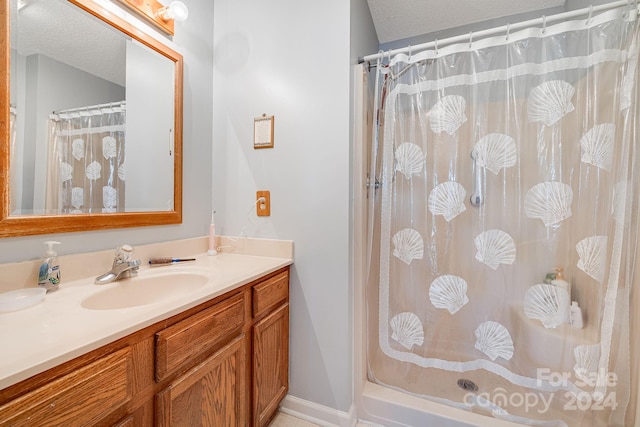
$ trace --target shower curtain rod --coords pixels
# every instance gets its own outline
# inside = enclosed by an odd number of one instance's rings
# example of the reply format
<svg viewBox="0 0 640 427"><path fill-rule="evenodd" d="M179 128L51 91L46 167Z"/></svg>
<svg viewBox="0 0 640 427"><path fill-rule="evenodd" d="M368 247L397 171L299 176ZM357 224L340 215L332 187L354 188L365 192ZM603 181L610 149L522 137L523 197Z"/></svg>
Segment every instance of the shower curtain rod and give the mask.
<svg viewBox="0 0 640 427"><path fill-rule="evenodd" d="M126 106L126 101L119 101L117 102L113 102L82 107L56 111L52 112L49 117L50 119L57 120L60 118L67 118L85 116L93 116L115 111L102 111L108 109L119 108L124 110Z"/></svg>
<svg viewBox="0 0 640 427"><path fill-rule="evenodd" d="M82 107L63 110L56 112L54 110L53 114L61 114L77 112L93 110L97 110L105 108L121 107L125 107L127 101L119 101L117 102L113 102Z"/></svg>
<svg viewBox="0 0 640 427"><path fill-rule="evenodd" d="M590 6L585 8L553 15L547 17L543 15L542 17L513 24L509 24L502 26L447 38L441 40L435 39L434 41L416 45L387 51L369 55L359 59L358 63L377 60L385 56L390 56L402 53L416 52L446 45L449 45L460 42L467 42L471 39L478 39L502 33L506 33L540 25L546 25L553 22L568 20L581 16L586 15L590 18L592 14L607 10L618 8L626 5L630 6L632 2L628 0L621 0L597 6ZM637 0L632 3L637 7Z"/></svg>

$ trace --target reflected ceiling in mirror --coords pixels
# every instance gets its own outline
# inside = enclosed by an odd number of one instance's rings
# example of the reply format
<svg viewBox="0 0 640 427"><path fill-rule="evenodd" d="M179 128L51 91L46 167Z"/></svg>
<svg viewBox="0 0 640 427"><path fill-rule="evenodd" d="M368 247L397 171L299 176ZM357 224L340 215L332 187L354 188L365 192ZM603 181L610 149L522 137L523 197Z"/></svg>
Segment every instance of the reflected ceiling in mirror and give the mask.
<svg viewBox="0 0 640 427"><path fill-rule="evenodd" d="M0 0L0 20L5 24L0 39L4 55L0 61L0 79L8 89L0 95L0 126L3 148L0 161L6 173L0 174L2 201L0 237L109 228L181 223L182 140L182 56L91 0L30 0L19 10L17 0Z"/></svg>

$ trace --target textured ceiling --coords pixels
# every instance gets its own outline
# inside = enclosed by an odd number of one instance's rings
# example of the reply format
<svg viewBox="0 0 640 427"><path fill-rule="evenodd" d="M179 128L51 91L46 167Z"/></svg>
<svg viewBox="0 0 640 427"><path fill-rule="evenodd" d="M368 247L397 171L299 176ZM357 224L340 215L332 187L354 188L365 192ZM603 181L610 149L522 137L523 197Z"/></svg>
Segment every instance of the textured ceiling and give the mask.
<svg viewBox="0 0 640 427"><path fill-rule="evenodd" d="M555 7L564 5L565 0L367 0L379 40L381 44L461 26L512 15Z"/></svg>
<svg viewBox="0 0 640 427"><path fill-rule="evenodd" d="M42 54L117 84L125 86L126 39L124 35L65 1L57 0L26 0L26 6L17 13L17 26L15 9L12 10L12 26L11 45L22 55Z"/></svg>

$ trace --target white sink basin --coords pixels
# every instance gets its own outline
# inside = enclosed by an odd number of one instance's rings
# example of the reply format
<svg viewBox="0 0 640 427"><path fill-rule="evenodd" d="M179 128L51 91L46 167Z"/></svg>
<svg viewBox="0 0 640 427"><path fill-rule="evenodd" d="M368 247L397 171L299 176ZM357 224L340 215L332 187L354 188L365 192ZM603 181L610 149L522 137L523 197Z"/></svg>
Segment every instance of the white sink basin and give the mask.
<svg viewBox="0 0 640 427"><path fill-rule="evenodd" d="M104 286L109 288L98 292L84 299L81 304L83 308L94 310L107 310L128 308L151 304L184 296L197 290L210 281L210 276L200 272L186 271L175 271L153 272L141 272L139 276L114 282Z"/></svg>

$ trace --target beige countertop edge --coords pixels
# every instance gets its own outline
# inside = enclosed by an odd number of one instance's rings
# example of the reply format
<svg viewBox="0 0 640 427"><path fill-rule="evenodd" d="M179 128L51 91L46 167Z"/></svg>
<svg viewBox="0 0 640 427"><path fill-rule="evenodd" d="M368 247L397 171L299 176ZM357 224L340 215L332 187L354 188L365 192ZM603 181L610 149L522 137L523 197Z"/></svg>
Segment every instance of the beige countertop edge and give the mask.
<svg viewBox="0 0 640 427"><path fill-rule="evenodd" d="M118 284L98 286L81 279L64 284L58 291L48 294L42 303L20 311L0 314L0 340L3 344L3 354L0 358L0 389L3 389L128 335L253 281L261 277L293 263L293 242L284 242L275 253L286 258L222 252L215 256L189 254L196 258L196 262L182 263L159 267L142 266L139 276L144 275L146 271L197 268L212 272L208 283L196 291L177 298L143 306L111 310L88 310L81 306L82 300L106 287Z"/></svg>

